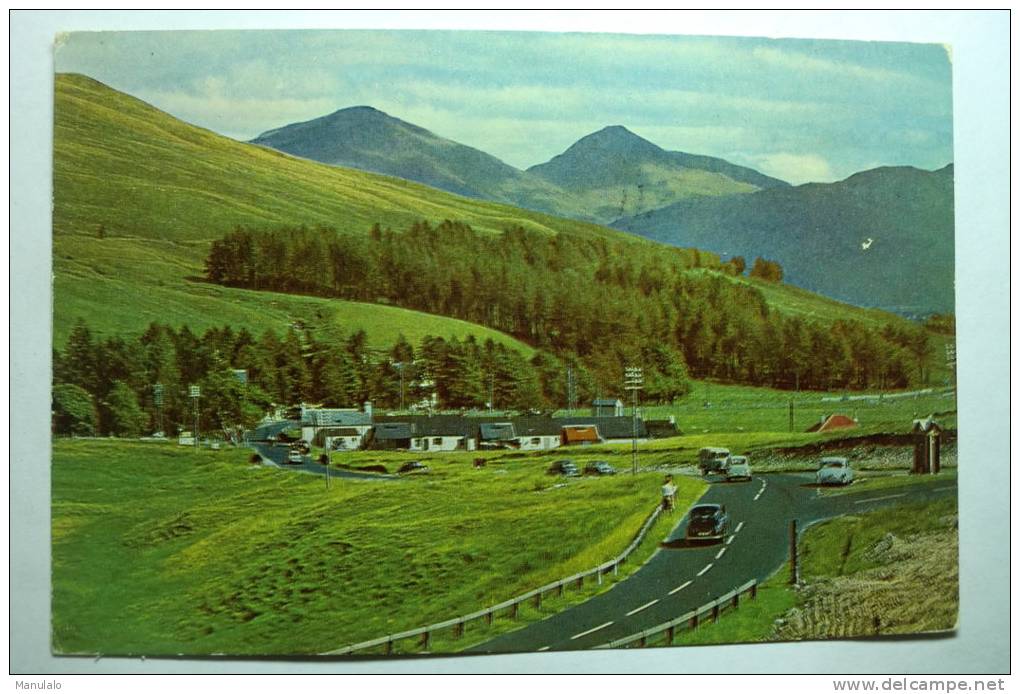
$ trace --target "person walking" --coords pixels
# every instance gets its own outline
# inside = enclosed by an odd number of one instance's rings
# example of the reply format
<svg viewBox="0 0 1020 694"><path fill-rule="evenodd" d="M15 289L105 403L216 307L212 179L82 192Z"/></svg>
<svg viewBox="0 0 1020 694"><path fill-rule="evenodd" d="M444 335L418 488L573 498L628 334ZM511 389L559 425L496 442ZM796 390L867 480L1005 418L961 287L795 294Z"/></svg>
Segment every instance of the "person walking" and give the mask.
<svg viewBox="0 0 1020 694"><path fill-rule="evenodd" d="M672 475L667 475L662 486L661 491L663 510L667 512L672 512L675 505L676 496L677 492L677 488L674 484Z"/></svg>

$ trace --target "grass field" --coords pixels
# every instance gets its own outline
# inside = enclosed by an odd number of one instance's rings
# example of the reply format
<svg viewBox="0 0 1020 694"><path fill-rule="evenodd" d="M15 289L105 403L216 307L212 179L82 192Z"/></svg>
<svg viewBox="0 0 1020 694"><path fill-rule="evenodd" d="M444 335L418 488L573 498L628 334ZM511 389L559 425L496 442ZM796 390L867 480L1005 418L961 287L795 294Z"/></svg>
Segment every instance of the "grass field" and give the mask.
<svg viewBox="0 0 1020 694"><path fill-rule="evenodd" d="M794 417L792 433L804 432L824 416L840 413L857 419L860 427L834 435L908 431L914 419L934 413L946 413L938 419L949 428L955 427L956 413L956 395L943 389L933 388L931 393L910 394L886 393L828 393L804 391L796 392L757 387L722 384L708 381L692 381L692 392L673 405L641 407L642 413L649 419L663 419L671 415L685 434L702 434L756 432L791 432L789 416L792 400Z"/></svg>
<svg viewBox="0 0 1020 694"><path fill-rule="evenodd" d="M55 441L53 456L53 647L59 653L145 654L152 655L228 653L247 655L317 653L376 636L447 619L593 566L620 552L631 540L658 499L659 474L563 480L545 475L548 459L507 459L473 471L469 453L430 458L431 474L395 482L336 482L327 493L320 477L250 465L248 450L196 451L171 445L97 440ZM682 480L683 502L691 503L704 489L699 481Z"/></svg>
<svg viewBox="0 0 1020 694"><path fill-rule="evenodd" d="M759 589L757 600L743 603L738 611L730 612L719 623L677 636L677 644L688 645L852 637L948 630L955 626L958 608L958 549L955 524L956 500L952 498L929 503L905 505L827 521L806 529L800 541L802 587L794 588L789 585L789 568L785 565Z"/></svg>

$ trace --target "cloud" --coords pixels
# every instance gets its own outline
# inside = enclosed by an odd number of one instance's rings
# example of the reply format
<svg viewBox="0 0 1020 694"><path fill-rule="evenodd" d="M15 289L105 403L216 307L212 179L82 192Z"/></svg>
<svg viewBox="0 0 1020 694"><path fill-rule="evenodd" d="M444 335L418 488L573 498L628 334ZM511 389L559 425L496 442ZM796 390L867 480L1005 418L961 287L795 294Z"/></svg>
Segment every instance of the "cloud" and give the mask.
<svg viewBox="0 0 1020 694"><path fill-rule="evenodd" d="M784 152L778 152L753 158L758 169L767 174L795 184L810 182L830 182L838 179L829 162L821 156L816 154L800 154Z"/></svg>

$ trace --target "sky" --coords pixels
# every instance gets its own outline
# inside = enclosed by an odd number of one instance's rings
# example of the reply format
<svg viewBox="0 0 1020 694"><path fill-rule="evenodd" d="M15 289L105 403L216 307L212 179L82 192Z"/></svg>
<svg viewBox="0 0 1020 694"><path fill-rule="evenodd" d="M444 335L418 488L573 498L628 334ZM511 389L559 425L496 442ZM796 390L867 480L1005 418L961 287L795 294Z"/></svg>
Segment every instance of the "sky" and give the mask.
<svg viewBox="0 0 1020 694"><path fill-rule="evenodd" d="M953 161L951 63L947 48L934 44L607 34L416 31L193 31L189 32L101 32L65 34L58 40L54 60L58 72L80 72L146 101L183 120L242 141L289 123L312 119L346 107L366 104L445 137L483 150L521 169L545 162L582 137L608 125L621 125L666 149L720 157L793 183L838 181L858 171L885 165L910 165L932 170Z"/></svg>

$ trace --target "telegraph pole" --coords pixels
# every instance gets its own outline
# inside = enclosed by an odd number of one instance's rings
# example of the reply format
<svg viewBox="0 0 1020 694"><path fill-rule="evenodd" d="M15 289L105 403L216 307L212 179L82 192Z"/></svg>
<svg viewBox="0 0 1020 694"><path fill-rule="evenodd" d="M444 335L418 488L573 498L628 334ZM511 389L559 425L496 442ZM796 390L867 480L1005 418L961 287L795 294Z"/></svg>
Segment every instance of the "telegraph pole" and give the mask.
<svg viewBox="0 0 1020 694"><path fill-rule="evenodd" d="M398 369L400 378L400 387L399 410L403 413L404 407L404 372L405 364L402 362L397 362L393 365Z"/></svg>
<svg viewBox="0 0 1020 694"><path fill-rule="evenodd" d="M632 396L632 474L636 474L637 470L637 441L638 435L637 414L638 390L643 389L643 370L639 367L625 367L625 390L631 390Z"/></svg>
<svg viewBox="0 0 1020 694"><path fill-rule="evenodd" d="M194 412L194 444L197 449L199 446L199 410L200 386L196 385L191 385L189 388L189 397L193 400Z"/></svg>
<svg viewBox="0 0 1020 694"><path fill-rule="evenodd" d="M163 433L163 420L162 416L163 396L164 389L162 383L156 383L153 387L153 396L156 414L157 431Z"/></svg>

